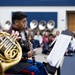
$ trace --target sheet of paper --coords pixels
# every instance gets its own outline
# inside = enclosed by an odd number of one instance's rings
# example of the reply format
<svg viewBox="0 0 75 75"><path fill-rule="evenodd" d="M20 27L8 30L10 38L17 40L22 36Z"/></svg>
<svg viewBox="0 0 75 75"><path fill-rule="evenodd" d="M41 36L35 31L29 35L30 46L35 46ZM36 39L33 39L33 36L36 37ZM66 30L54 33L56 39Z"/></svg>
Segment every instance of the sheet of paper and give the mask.
<svg viewBox="0 0 75 75"><path fill-rule="evenodd" d="M63 57L66 50L68 46L70 41L71 41L71 36L66 35L62 34L60 34L52 50L49 55L48 54L47 60L51 66L56 66L58 68L60 64L62 57Z"/></svg>

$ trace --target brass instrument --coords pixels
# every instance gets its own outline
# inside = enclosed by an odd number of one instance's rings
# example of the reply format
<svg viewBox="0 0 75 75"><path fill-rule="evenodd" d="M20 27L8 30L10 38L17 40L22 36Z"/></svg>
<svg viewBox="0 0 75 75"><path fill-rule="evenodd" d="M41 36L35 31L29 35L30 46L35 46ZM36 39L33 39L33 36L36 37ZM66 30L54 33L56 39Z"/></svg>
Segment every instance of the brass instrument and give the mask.
<svg viewBox="0 0 75 75"><path fill-rule="evenodd" d="M22 56L22 52L21 48L19 44L15 38L15 37L5 32L1 32L0 35L0 75L4 75L4 72L8 69L14 65L15 65L21 60Z"/></svg>

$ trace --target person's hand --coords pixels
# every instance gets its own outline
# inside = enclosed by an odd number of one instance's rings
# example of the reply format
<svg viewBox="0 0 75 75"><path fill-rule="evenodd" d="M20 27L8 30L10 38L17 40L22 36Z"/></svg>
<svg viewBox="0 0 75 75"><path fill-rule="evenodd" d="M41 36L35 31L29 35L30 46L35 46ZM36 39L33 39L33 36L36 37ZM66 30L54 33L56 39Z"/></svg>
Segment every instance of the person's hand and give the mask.
<svg viewBox="0 0 75 75"><path fill-rule="evenodd" d="M36 49L37 48L33 49L34 55L36 53Z"/></svg>
<svg viewBox="0 0 75 75"><path fill-rule="evenodd" d="M32 56L33 55L31 50L30 52L29 50L28 54L28 58Z"/></svg>
<svg viewBox="0 0 75 75"><path fill-rule="evenodd" d="M35 50L30 50L28 53L28 58L33 56L35 54Z"/></svg>
<svg viewBox="0 0 75 75"><path fill-rule="evenodd" d="M32 50L33 49L33 45L30 41L30 49Z"/></svg>
<svg viewBox="0 0 75 75"><path fill-rule="evenodd" d="M19 32L17 31L12 30L12 33L11 34L13 38L17 39L21 39L20 35L19 37Z"/></svg>

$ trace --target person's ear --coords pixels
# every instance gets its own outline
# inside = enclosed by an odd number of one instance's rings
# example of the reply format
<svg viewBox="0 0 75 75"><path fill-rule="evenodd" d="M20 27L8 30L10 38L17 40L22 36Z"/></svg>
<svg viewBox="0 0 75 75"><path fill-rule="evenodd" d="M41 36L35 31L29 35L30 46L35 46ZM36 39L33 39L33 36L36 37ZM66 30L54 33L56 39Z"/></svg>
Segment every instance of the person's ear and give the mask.
<svg viewBox="0 0 75 75"><path fill-rule="evenodd" d="M15 20L15 24L18 25L18 20Z"/></svg>

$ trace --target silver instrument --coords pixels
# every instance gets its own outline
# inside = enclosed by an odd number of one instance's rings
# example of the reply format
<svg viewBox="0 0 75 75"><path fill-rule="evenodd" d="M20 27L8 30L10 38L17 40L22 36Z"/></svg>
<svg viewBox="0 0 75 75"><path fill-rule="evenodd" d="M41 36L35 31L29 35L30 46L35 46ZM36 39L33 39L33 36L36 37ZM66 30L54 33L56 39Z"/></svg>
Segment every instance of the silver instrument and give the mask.
<svg viewBox="0 0 75 75"><path fill-rule="evenodd" d="M39 28L40 30L44 30L46 27L46 21L42 20L39 22Z"/></svg>
<svg viewBox="0 0 75 75"><path fill-rule="evenodd" d="M36 20L32 20L30 23L30 27L31 29L35 29L37 27L38 23L38 21Z"/></svg>
<svg viewBox="0 0 75 75"><path fill-rule="evenodd" d="M54 20L49 20L47 24L47 28L50 30L54 29L55 25L55 24Z"/></svg>

